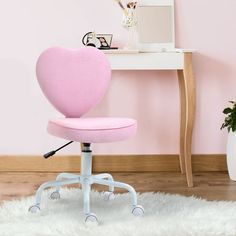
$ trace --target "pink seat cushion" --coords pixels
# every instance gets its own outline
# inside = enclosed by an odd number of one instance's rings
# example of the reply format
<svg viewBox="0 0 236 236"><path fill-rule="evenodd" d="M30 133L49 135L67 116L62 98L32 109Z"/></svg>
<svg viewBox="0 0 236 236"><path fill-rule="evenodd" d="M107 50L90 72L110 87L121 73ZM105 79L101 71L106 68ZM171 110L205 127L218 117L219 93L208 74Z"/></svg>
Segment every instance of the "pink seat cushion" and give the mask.
<svg viewBox="0 0 236 236"><path fill-rule="evenodd" d="M136 133L137 125L136 121L132 119L128 118L112 118L108 117L104 118L100 117L98 118L63 118L54 120L50 120L48 124L48 132L53 135L62 138L69 140L76 141L83 143L99 143L119 141L123 140L128 138Z"/></svg>

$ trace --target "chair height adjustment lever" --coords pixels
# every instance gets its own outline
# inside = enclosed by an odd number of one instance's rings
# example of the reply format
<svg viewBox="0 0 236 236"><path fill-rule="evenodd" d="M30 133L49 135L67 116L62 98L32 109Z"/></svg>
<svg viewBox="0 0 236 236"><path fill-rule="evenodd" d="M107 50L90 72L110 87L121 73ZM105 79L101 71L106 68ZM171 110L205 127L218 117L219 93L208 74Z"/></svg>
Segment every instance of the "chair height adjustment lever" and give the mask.
<svg viewBox="0 0 236 236"><path fill-rule="evenodd" d="M54 155L56 153L53 149L53 151L51 151L43 155L45 159L46 157L46 159Z"/></svg>
<svg viewBox="0 0 236 236"><path fill-rule="evenodd" d="M74 142L72 141L69 142L55 150L53 150L43 155L45 159L46 157L46 159L56 154L56 152L62 149L72 143Z"/></svg>

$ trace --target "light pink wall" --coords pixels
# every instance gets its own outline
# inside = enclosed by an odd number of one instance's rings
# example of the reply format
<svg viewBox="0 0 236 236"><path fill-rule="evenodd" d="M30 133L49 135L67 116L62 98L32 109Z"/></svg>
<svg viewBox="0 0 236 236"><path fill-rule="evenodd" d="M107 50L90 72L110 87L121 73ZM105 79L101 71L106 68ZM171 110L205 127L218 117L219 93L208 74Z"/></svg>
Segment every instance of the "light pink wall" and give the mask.
<svg viewBox="0 0 236 236"><path fill-rule="evenodd" d="M43 0L39 1L25 0L10 0L6 1L0 0L0 27L1 31L0 48L0 105L1 109L0 136L0 154L39 154L64 142L45 133L47 118L60 115L46 102L35 80L34 64L39 53L46 48L53 45L58 45L75 48L81 46L80 39L85 32L92 30L102 33L114 33L114 43L120 45L124 44L126 37L126 32L121 25L121 12L114 0L87 1L77 0ZM226 132L219 129L223 120L222 110L227 105L227 101L235 98L236 76L236 52L235 47L236 37L235 16L236 0L230 0L225 1L219 0L209 1L203 0L176 0L176 39L178 47L198 49L194 56L194 70L196 79L197 97L197 103L196 122L193 139L193 153L225 153ZM139 127L137 135L130 140L118 143L93 146L96 153L135 153L139 154L150 153L178 153L179 123L179 99L177 79L175 73L162 71L120 72L113 72L113 77L110 89L102 102L95 110L91 111L89 115L106 115L129 116L138 120ZM65 153L75 153L80 149L75 144L63 152Z"/></svg>
<svg viewBox="0 0 236 236"><path fill-rule="evenodd" d="M232 0L223 1L219 0L210 1L200 0L177 0L176 5L177 46L183 47L196 48L197 52L194 57L194 67L196 80L197 96L197 110L193 144L193 153L225 153L226 131L220 131L219 128L221 125L224 117L222 113L223 108L228 105L228 101L236 99L236 29L235 25L236 17L235 13L236 7L236 1Z"/></svg>

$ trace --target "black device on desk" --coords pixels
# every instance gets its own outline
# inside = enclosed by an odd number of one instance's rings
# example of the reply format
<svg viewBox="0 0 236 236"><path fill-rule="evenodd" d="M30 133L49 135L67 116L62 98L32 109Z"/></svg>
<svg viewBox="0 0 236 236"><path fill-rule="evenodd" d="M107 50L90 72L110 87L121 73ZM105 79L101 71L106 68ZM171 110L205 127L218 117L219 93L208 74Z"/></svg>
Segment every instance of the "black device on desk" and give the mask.
<svg viewBox="0 0 236 236"><path fill-rule="evenodd" d="M118 47L111 47L112 39L113 35L111 34L97 34L94 32L89 32L85 34L82 39L82 43L87 46L92 46L97 48L101 50L107 50L114 49L118 49Z"/></svg>

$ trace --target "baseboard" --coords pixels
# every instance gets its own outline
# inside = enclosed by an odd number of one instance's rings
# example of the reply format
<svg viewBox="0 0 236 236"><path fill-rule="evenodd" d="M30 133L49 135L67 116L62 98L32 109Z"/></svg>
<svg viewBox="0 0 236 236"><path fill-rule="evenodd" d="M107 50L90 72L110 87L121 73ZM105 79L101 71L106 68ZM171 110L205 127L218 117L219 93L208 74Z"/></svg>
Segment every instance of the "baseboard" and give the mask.
<svg viewBox="0 0 236 236"><path fill-rule="evenodd" d="M93 158L93 172L146 172L171 171L175 172L180 171L179 160L178 155L95 155ZM56 156L49 159L45 159L40 156L0 156L0 172L9 172L14 171L23 172L67 172L80 172L80 156ZM194 172L215 171L227 171L226 160L226 156L223 154L215 154L207 155L192 155L192 164Z"/></svg>

